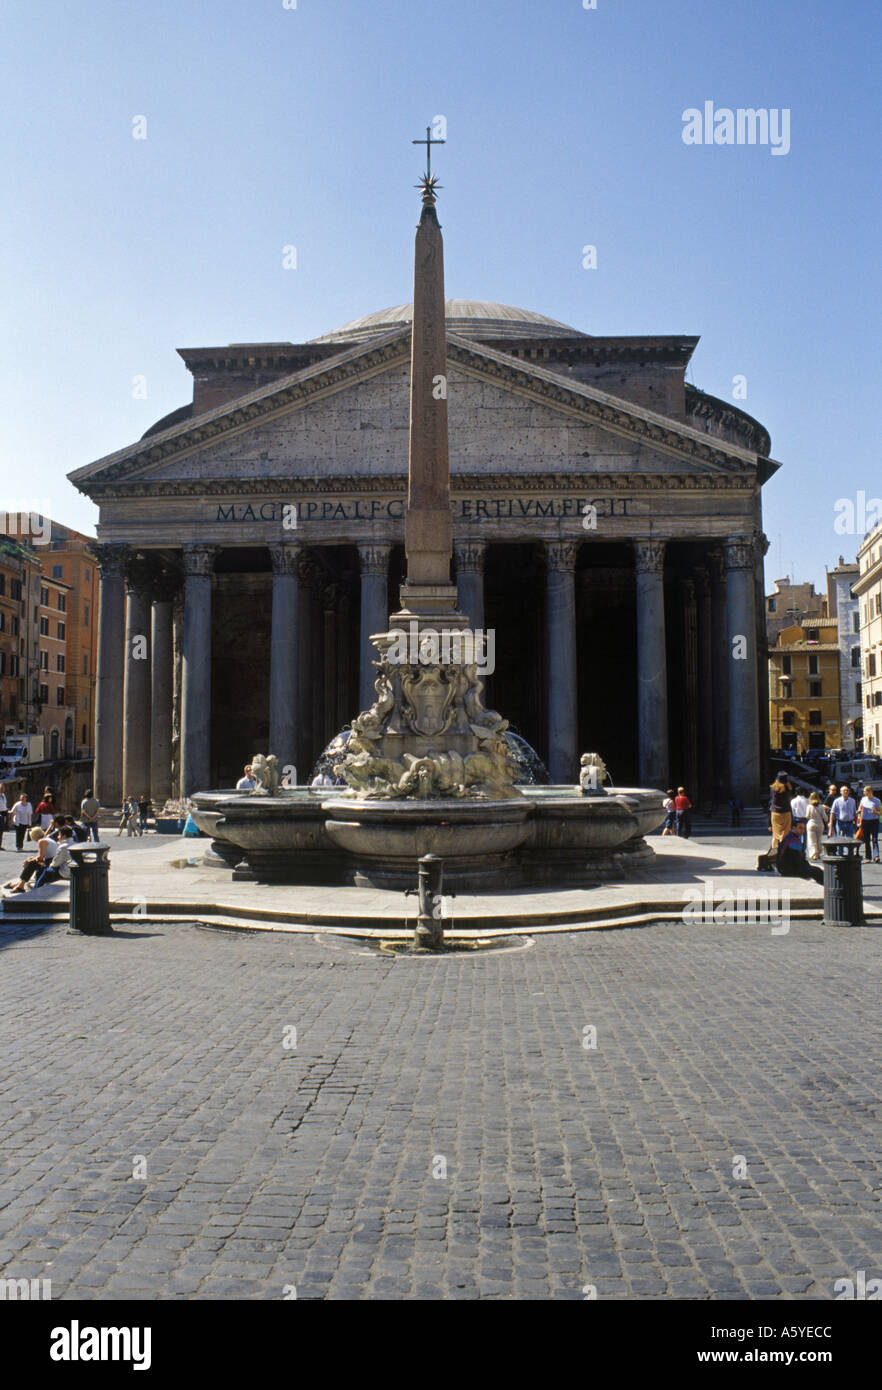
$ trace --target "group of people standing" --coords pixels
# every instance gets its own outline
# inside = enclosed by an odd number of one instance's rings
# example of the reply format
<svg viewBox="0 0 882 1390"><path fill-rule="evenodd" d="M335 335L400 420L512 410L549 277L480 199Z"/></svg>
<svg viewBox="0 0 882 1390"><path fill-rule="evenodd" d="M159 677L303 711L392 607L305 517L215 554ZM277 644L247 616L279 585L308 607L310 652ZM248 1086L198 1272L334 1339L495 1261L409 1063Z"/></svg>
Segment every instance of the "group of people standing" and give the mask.
<svg viewBox="0 0 882 1390"><path fill-rule="evenodd" d="M882 805L869 784L865 786L860 801L846 783L838 788L834 782L830 784L827 796L823 800L817 791L808 795L796 791L788 777L780 775L771 786L769 804L773 851L788 837L802 841L808 860L820 860L822 838L826 835L849 837L857 836L864 842L866 862L880 863L879 828Z"/></svg>
<svg viewBox="0 0 882 1390"><path fill-rule="evenodd" d="M680 786L675 792L673 788L667 791L663 800L663 808L665 812L665 820L662 835L674 834L680 837L689 838L691 831L691 814L693 807L684 787Z"/></svg>
<svg viewBox="0 0 882 1390"><path fill-rule="evenodd" d="M152 809L151 799L143 792L140 797L136 799L132 796L127 796L124 801L119 822L118 833L119 837L126 831L128 837L143 835L147 829L147 821Z"/></svg>

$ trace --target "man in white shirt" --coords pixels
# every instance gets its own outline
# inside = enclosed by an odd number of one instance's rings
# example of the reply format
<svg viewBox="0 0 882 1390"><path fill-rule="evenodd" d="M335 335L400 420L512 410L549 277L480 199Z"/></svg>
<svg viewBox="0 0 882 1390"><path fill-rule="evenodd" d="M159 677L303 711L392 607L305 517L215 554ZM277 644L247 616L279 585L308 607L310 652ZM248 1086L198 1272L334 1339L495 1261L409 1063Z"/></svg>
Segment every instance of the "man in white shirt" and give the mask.
<svg viewBox="0 0 882 1390"><path fill-rule="evenodd" d="M807 820L809 811L809 803L807 797L800 792L791 799L791 806L792 820L794 825L798 822L805 824Z"/></svg>
<svg viewBox="0 0 882 1390"><path fill-rule="evenodd" d="M855 831L856 805L848 786L844 785L840 788L840 796L835 799L831 811L831 818L833 822L833 834L843 837L852 837Z"/></svg>
<svg viewBox="0 0 882 1390"><path fill-rule="evenodd" d="M13 807L11 815L16 837L16 851L22 851L25 835L32 822L33 810L26 793L23 791Z"/></svg>
<svg viewBox="0 0 882 1390"><path fill-rule="evenodd" d="M880 812L882 814L882 804L874 792L870 784L863 787L863 795L859 804L860 824L863 834L866 861L880 863L879 846Z"/></svg>
<svg viewBox="0 0 882 1390"><path fill-rule="evenodd" d="M236 785L236 790L241 791L249 791L253 790L256 784L251 775L251 766L247 765L243 770L244 775L239 779Z"/></svg>

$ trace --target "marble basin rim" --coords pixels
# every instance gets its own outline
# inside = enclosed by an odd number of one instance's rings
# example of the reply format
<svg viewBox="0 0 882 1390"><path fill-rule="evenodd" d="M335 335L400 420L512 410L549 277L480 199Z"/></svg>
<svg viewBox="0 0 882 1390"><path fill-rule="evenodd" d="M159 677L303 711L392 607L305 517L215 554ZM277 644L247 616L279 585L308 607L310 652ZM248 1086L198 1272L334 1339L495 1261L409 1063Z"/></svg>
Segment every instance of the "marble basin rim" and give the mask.
<svg viewBox="0 0 882 1390"><path fill-rule="evenodd" d="M372 801L356 797L341 797L327 800L322 809L327 812L326 830L329 837L338 847L359 858L396 861L415 860L425 853L434 853L449 861L497 856L518 848L529 834L530 805L521 800L489 801L456 799Z"/></svg>

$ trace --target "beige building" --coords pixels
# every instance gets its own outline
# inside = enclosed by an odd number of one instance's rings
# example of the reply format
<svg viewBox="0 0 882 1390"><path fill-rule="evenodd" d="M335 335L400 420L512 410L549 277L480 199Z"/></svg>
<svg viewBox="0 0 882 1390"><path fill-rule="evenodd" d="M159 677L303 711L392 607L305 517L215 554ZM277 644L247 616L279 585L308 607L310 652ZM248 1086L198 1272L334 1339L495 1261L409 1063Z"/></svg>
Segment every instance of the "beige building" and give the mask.
<svg viewBox="0 0 882 1390"><path fill-rule="evenodd" d="M858 553L859 576L852 586L860 607L860 642L863 670L862 692L864 707L863 712L864 750L878 756L882 751L882 522L865 537Z"/></svg>
<svg viewBox="0 0 882 1390"><path fill-rule="evenodd" d="M769 651L770 742L772 747L799 754L811 749L838 748L842 746L842 732L840 720L840 653L836 618L819 618L785 628Z"/></svg>
<svg viewBox="0 0 882 1390"><path fill-rule="evenodd" d="M774 645L785 628L828 615L827 601L823 595L816 593L813 582L791 583L789 575L774 581L776 591L765 599L767 637L770 649Z"/></svg>

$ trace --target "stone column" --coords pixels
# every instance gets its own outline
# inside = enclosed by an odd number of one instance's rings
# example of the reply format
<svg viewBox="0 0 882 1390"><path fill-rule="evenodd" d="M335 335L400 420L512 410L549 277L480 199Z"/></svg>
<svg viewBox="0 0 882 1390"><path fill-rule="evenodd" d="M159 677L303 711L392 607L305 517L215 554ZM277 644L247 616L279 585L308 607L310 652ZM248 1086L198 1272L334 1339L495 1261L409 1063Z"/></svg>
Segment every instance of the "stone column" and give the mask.
<svg viewBox="0 0 882 1390"><path fill-rule="evenodd" d="M699 799L698 776L698 682L697 615L695 584L691 578L680 579L678 587L681 609L683 669L681 673L680 716L682 735L680 744L683 758L682 779L692 800L697 803Z"/></svg>
<svg viewBox="0 0 882 1390"><path fill-rule="evenodd" d="M712 656L711 660L713 693L712 724L713 801L717 804L727 804L729 796L728 718L728 668L725 575L722 554L713 550L707 557L711 589Z"/></svg>
<svg viewBox="0 0 882 1390"><path fill-rule="evenodd" d="M183 644L184 614L184 592L182 586L175 595L172 604L173 650L172 742L172 777L173 795L182 796L181 749L182 696Z"/></svg>
<svg viewBox="0 0 882 1390"><path fill-rule="evenodd" d="M132 559L126 567L126 648L124 690L123 767L123 793L137 797L148 792L150 772L151 677L150 672L150 613L149 570L143 560Z"/></svg>
<svg viewBox="0 0 882 1390"><path fill-rule="evenodd" d="M162 576L154 583L151 619L151 677L150 796L156 811L160 810L172 793L172 745L174 678L173 655L173 599L178 580L170 576Z"/></svg>
<svg viewBox="0 0 882 1390"><path fill-rule="evenodd" d="M641 540L635 542L637 628L638 722L640 784L644 787L666 789L669 779L667 685L664 589L665 541Z"/></svg>
<svg viewBox="0 0 882 1390"><path fill-rule="evenodd" d="M298 683L300 618L299 579L300 545L282 544L270 547L273 572L270 673L269 752L277 755L280 777L286 767L296 766L297 752Z"/></svg>
<svg viewBox="0 0 882 1390"><path fill-rule="evenodd" d="M203 545L185 545L183 549L185 580L181 715L181 790L184 797L210 787L211 705L211 613L212 573L215 548Z"/></svg>
<svg viewBox="0 0 882 1390"><path fill-rule="evenodd" d="M315 616L314 586L316 581L317 567L314 559L307 550L301 553L299 568L300 648L301 655L299 680L298 757L298 780L305 785L315 759L316 732L315 701L316 689L323 684L322 652L317 646L319 636Z"/></svg>
<svg viewBox="0 0 882 1390"><path fill-rule="evenodd" d="M366 711L375 701L374 682L377 674L373 663L379 655L370 640L371 635L386 631L389 625L388 600L388 573L390 546L365 543L358 546L359 561L361 576L359 674L359 711Z"/></svg>
<svg viewBox="0 0 882 1390"><path fill-rule="evenodd" d="M574 571L579 542L545 541L547 567L546 590L546 610L548 669L548 770L551 783L576 783L578 775L578 737L577 714L578 699Z"/></svg>
<svg viewBox="0 0 882 1390"><path fill-rule="evenodd" d="M694 570L697 601L698 712L698 798L704 801L711 801L714 796L713 739L713 630L710 576L707 568L700 566Z"/></svg>
<svg viewBox="0 0 882 1390"><path fill-rule="evenodd" d="M126 545L101 543L92 547L100 568L96 690L96 719L94 785L95 794L105 806L120 806L123 798L122 775L123 688L125 657L125 613L124 568L128 551Z"/></svg>
<svg viewBox="0 0 882 1390"><path fill-rule="evenodd" d="M484 568L487 544L484 540L466 539L454 543L455 569L458 597L457 606L460 612L465 613L473 630L484 627Z"/></svg>
<svg viewBox="0 0 882 1390"><path fill-rule="evenodd" d="M729 752L731 789L746 806L755 804L759 795L759 748L757 650L757 626L755 606L755 546L753 536L728 538L725 548L729 690Z"/></svg>
<svg viewBox="0 0 882 1390"><path fill-rule="evenodd" d="M339 730L337 723L337 685L340 667L338 637L338 607L341 595L341 585L333 581L325 581L322 591L322 607L324 666L324 681L322 711L321 750L331 741Z"/></svg>

